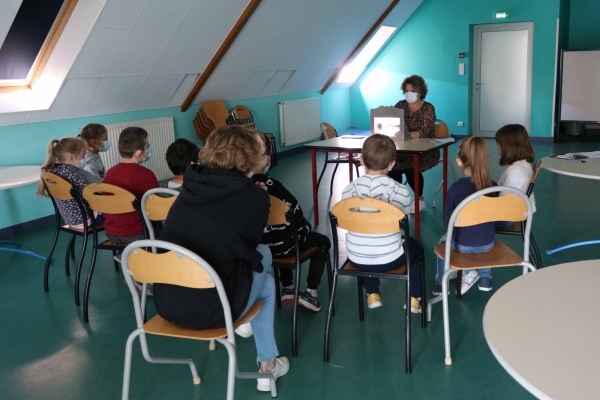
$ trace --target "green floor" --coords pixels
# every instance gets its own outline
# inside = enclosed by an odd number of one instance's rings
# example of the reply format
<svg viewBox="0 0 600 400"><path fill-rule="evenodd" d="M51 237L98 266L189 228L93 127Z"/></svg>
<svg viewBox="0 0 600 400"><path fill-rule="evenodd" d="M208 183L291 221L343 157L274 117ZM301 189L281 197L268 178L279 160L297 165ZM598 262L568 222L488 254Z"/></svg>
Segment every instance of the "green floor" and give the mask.
<svg viewBox="0 0 600 400"><path fill-rule="evenodd" d="M364 323L358 321L355 279L345 277L340 280L333 326L330 363L324 363L322 357L325 310L315 313L299 309L299 357L291 357L291 307L276 310L276 335L280 353L291 358L291 371L278 381L279 399L389 399L402 398L437 399L524 399L532 397L505 372L492 355L484 339L481 322L485 304L494 291L487 293L472 289L460 302L453 298L450 302L453 366L444 366L441 306L435 305L432 322L424 329L420 328L418 316L413 317L413 374L404 373L403 287L396 282L382 283L383 308L367 311ZM73 288L74 274L66 278L63 264L67 238L63 236L55 253L50 275L50 293L43 292L43 262L34 258L0 252L0 322L0 399L115 399L120 398L125 340L135 327L132 301L121 272L115 272L108 252L102 252L97 263L91 292L89 325L83 322L81 307L74 306ZM533 229L547 265L600 257L600 246L582 247L547 256L544 250L575 241L598 238L596 206L600 191L600 182L560 176L542 169L535 190L537 205ZM155 365L144 362L137 341L134 348L130 399L224 399L226 388L227 354L222 346L209 353L207 343L149 337L151 354L192 357L196 362L203 384L194 386L187 366ZM431 197L441 178L441 166L425 173L427 209L421 214L421 238L426 249L427 281L429 294L436 271L432 248L444 231L439 196L437 209L431 208ZM297 196L307 215L312 218L309 154L304 153L283 159L273 173ZM15 237L27 249L46 254L50 244L53 228L47 228ZM327 202L335 203L348 178L346 168L338 171L333 197L329 199L327 174L320 191L321 221L326 221ZM598 149L598 143L571 142L562 144L535 144L537 157L560 152ZM256 370L254 341L237 337L240 370ZM256 381L236 380L236 399L268 399L270 394L256 392ZM521 268L494 270L494 290L520 274ZM493 176L497 179L501 174L494 142L490 141ZM522 248L519 238L509 238L506 242L516 248ZM330 235L328 223L322 222L317 231ZM320 291L322 301L327 302L327 290Z"/></svg>

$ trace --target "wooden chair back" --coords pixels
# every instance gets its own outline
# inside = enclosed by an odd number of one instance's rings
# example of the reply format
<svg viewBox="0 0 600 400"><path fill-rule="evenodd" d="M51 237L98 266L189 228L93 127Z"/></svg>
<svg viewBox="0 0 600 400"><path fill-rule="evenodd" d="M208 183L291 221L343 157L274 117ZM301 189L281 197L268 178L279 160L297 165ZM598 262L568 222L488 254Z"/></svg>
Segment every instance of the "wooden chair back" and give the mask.
<svg viewBox="0 0 600 400"><path fill-rule="evenodd" d="M282 225L287 223L287 219L286 215L290 209L289 205L283 201L273 196L269 196L270 198L270 205L271 203L267 225Z"/></svg>
<svg viewBox="0 0 600 400"><path fill-rule="evenodd" d="M330 124L326 122L323 122L320 124L322 135L323 140L330 139L337 137L337 132L335 128Z"/></svg>
<svg viewBox="0 0 600 400"><path fill-rule="evenodd" d="M450 131L448 125L443 121L439 119L436 119L436 123L434 127L434 133L436 138L449 138L450 136Z"/></svg>
<svg viewBox="0 0 600 400"><path fill-rule="evenodd" d="M41 172L41 178L50 195L56 200L61 200L65 201L74 199L71 193L72 185L67 181L55 174L48 172Z"/></svg>
<svg viewBox="0 0 600 400"><path fill-rule="evenodd" d="M510 192L502 196L496 197L490 197L483 195L477 197L464 206L457 215L454 227L467 227L488 222L503 221L510 221L515 222L527 220L527 205L524 199L512 192Z"/></svg>
<svg viewBox="0 0 600 400"><path fill-rule="evenodd" d="M331 212L336 218L338 227L355 233L372 234L380 234L395 233L400 231L400 226L399 221L405 217L405 213L401 210L393 205L384 201L372 198L366 198L362 199L357 197L340 201L332 207Z"/></svg>
<svg viewBox="0 0 600 400"><path fill-rule="evenodd" d="M150 221L164 221L167 217L169 211L171 207L177 198L177 195L173 195L169 197L163 197L157 194L162 192L154 192L148 196L143 198L142 203L144 208L143 211L145 215L147 215Z"/></svg>
<svg viewBox="0 0 600 400"><path fill-rule="evenodd" d="M226 121L229 115L229 113L223 101L221 100L208 100L200 102L201 108L204 112L207 118L213 123L215 128L218 127L227 125Z"/></svg>
<svg viewBox="0 0 600 400"><path fill-rule="evenodd" d="M245 126L248 127L252 127L256 125L256 123L250 110L245 106L241 105L237 105L230 110L230 120L232 124Z"/></svg>
<svg viewBox="0 0 600 400"><path fill-rule="evenodd" d="M136 211L134 204L136 201L136 197L128 191L122 188L113 185L102 183L93 183L85 187L83 191L83 196L92 210L102 213L111 214L121 214Z"/></svg>
<svg viewBox="0 0 600 400"><path fill-rule="evenodd" d="M128 254L127 261L127 266L133 279L141 283L159 283L168 284L191 288L200 289L214 288L215 286L210 276L200 263L174 251L170 251L166 253L156 254L147 251L141 248L138 248Z"/></svg>

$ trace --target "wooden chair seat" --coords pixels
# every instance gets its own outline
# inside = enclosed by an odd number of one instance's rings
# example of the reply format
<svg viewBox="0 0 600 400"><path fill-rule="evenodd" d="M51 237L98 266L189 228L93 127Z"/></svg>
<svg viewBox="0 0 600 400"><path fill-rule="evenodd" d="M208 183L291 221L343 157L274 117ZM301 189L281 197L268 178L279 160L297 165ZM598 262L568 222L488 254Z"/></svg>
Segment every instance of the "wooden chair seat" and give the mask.
<svg viewBox="0 0 600 400"><path fill-rule="evenodd" d="M66 230L76 231L81 233L85 232L83 228L76 228L72 226L68 225L63 225L62 228ZM97 231L103 231L104 229L103 225L97 225L96 227ZM93 231L93 227L91 226L87 229L88 233L92 233Z"/></svg>
<svg viewBox="0 0 600 400"><path fill-rule="evenodd" d="M406 266L403 266L399 268L394 270L388 271L373 271L371 272L377 273L381 273L395 275L405 275L406 273ZM366 272L368 271L361 270L352 265L350 261L349 261L340 269L343 271L351 271Z"/></svg>
<svg viewBox="0 0 600 400"><path fill-rule="evenodd" d="M501 267L521 265L524 259L503 243L499 241L495 241L494 249L484 253L470 254L461 253L453 249L451 251L450 264L453 268L462 270L469 269L473 269ZM444 259L445 243L435 245L434 249L437 256Z"/></svg>
<svg viewBox="0 0 600 400"><path fill-rule="evenodd" d="M149 334L198 340L213 340L227 337L227 332L225 327L221 328L201 330L185 328L178 326L163 319L161 316L158 315L153 318L144 324L144 331ZM254 318L261 311L261 303L256 300L249 310L234 323L234 329Z"/></svg>
<svg viewBox="0 0 600 400"><path fill-rule="evenodd" d="M107 240L97 245L98 248L104 247L108 248L109 247L120 248L124 248L128 245L126 244L120 243L116 243L109 240Z"/></svg>
<svg viewBox="0 0 600 400"><path fill-rule="evenodd" d="M289 264L290 268L294 268L296 263L296 257L294 256L288 256L286 257L273 257L273 258L272 262L278 264ZM312 247L305 250L300 253L300 259L303 260L309 259L311 255L319 249L318 247Z"/></svg>

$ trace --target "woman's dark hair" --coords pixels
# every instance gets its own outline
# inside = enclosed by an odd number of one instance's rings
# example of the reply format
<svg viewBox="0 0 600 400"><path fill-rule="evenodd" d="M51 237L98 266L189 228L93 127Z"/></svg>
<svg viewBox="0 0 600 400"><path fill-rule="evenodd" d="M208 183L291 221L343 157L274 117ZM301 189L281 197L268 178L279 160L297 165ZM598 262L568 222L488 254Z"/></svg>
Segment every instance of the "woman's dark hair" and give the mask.
<svg viewBox="0 0 600 400"><path fill-rule="evenodd" d="M510 124L504 126L498 130L495 136L496 142L500 148L500 165L504 166L511 165L515 162L521 160L525 160L530 163L535 160L535 154L529 138L528 132L522 125L516 124Z"/></svg>
<svg viewBox="0 0 600 400"><path fill-rule="evenodd" d="M168 148L166 152L166 161L169 168L174 175L182 175L190 164L197 163L200 150L197 145L186 139L181 138L174 141Z"/></svg>
<svg viewBox="0 0 600 400"><path fill-rule="evenodd" d="M424 100L428 92L428 88L426 82L421 76L417 75L411 75L404 80L401 86L401 89L404 94L406 85L409 84L413 87L414 90L420 94L420 98Z"/></svg>

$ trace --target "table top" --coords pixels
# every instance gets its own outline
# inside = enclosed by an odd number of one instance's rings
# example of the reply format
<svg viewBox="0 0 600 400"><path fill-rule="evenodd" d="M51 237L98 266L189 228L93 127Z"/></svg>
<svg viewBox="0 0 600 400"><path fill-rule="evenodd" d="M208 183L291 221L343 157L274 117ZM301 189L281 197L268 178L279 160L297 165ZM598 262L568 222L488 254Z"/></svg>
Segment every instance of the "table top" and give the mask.
<svg viewBox="0 0 600 400"><path fill-rule="evenodd" d="M5 166L0 168L0 190L8 189L26 185L38 182L40 178L41 168L40 166Z"/></svg>
<svg viewBox="0 0 600 400"><path fill-rule="evenodd" d="M484 333L488 344L494 355L511 376L536 397L544 399L600 399L600 380L598 376L598 363L600 359L600 296L597 285L600 280L600 260L589 260L551 266L516 278L499 289L491 298L486 306L483 318Z"/></svg>
<svg viewBox="0 0 600 400"><path fill-rule="evenodd" d="M338 137L311 143L304 145L306 147L310 149L325 151L345 151L360 152L363 144L367 137L358 136L353 137ZM446 147L454 143L452 142L440 143L431 138L421 138L417 139L409 139L402 141L395 141L397 153L418 154L425 153Z"/></svg>
<svg viewBox="0 0 600 400"><path fill-rule="evenodd" d="M542 167L550 171L561 174L577 177L591 179L600 179L600 158L589 158L582 160L583 162L574 162L554 157L547 156L542 159Z"/></svg>

